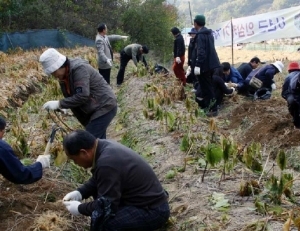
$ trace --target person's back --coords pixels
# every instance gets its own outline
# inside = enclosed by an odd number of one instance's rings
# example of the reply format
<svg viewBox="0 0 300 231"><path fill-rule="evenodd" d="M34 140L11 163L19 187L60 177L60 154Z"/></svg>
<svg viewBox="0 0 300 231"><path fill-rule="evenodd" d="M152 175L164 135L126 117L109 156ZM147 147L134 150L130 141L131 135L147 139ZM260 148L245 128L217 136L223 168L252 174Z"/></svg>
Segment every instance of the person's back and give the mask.
<svg viewBox="0 0 300 231"><path fill-rule="evenodd" d="M247 79L247 77L251 72L253 70L251 64L249 63L242 63L237 69L237 70L245 81L246 77Z"/></svg>
<svg viewBox="0 0 300 231"><path fill-rule="evenodd" d="M99 140L98 150L96 156L96 166L95 170L97 171L95 178L102 179L102 183L98 181L98 184L102 184L102 196L106 196L111 199L113 209L116 209L121 206L128 205L139 207L155 207L165 202L167 197L164 190L154 172L148 163L139 155L132 150L118 143L111 140ZM86 188L83 185L79 190L84 197ZM84 214L85 209L81 206L80 211ZM114 192L120 190L120 195L115 195ZM109 185L104 184L109 180ZM112 182L116 182L113 185Z"/></svg>
<svg viewBox="0 0 300 231"><path fill-rule="evenodd" d="M247 78L247 77L251 72L253 70L257 68L258 68L258 67L261 62L259 58L257 57L255 57L251 59L249 63L242 63L237 69L240 74L244 80Z"/></svg>
<svg viewBox="0 0 300 231"><path fill-rule="evenodd" d="M281 61L277 61L273 63L265 66L260 69L256 75L256 79L257 78L263 82L262 87L264 87L272 89L271 85L275 83L274 79L273 81L275 75L280 72L282 72L282 68L284 67L283 63Z"/></svg>

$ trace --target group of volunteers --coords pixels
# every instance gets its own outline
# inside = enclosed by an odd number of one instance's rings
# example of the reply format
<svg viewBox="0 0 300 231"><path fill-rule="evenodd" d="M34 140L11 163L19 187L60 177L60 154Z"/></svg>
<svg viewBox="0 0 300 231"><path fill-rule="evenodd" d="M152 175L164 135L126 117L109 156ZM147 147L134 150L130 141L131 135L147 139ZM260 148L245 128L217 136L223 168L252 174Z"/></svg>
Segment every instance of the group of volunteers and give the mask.
<svg viewBox="0 0 300 231"><path fill-rule="evenodd" d="M117 113L117 99L110 85L110 75L113 64L113 54L110 42L121 39L127 39L127 36L113 35L107 35L108 31L106 24L102 23L97 28L98 32L95 41L98 57L98 71L85 60L80 58L70 58L62 54L53 48L48 48L41 55L38 61L42 64L45 74L51 75L59 81L63 98L45 102L43 108L47 110L70 109L85 130L76 130L66 135L63 140L63 147L66 154L76 164L84 168L91 168L92 176L88 181L78 188L68 193L63 199L63 203L72 215L82 215L91 216L91 230L124 231L151 231L161 228L168 221L170 214L168 195L151 167L140 155L129 148L114 141L106 139L106 130ZM276 88L274 77L277 73L282 72L284 66L281 60L259 68L260 59L256 57L252 58L248 63L243 63L236 69L227 62L221 63L215 48L212 30L205 27L205 17L197 14L194 20L194 26L190 32L191 38L188 50L188 69L184 71L185 55L185 43L178 27L171 28L171 32L174 36L174 60L173 69L176 76L184 86L188 83L193 83L195 98L200 107L206 111L208 116L217 116L223 100L224 95L231 95L235 92L245 95L254 95L261 90L265 90L264 94L257 96L262 97ZM9 144L2 140L5 131L6 123L4 119L0 117L0 173L7 179L17 184L29 184L37 181L42 178L43 169L50 166L50 155L39 155L35 163L25 167L15 155ZM293 61L288 68L289 73L282 88L282 97L287 100L289 112L293 117L295 126L300 129L300 72L299 63ZM147 46L138 44L129 44L120 53L120 67L117 76L117 86L122 85L126 66L131 59L135 65L142 61L147 68L147 63L144 56L149 50ZM92 201L83 201L90 197L94 197Z"/></svg>
<svg viewBox="0 0 300 231"><path fill-rule="evenodd" d="M205 110L207 116L217 116L223 100L224 95L232 95L233 93L265 99L270 97L272 90L276 89L274 77L277 73L282 72L284 66L281 61L277 61L271 64L258 68L261 63L259 57L254 57L247 63L243 63L236 69L227 62L220 62L217 52L216 52L212 30L205 27L206 20L204 15L196 15L194 19L194 26L189 33L190 37L190 41L188 47L187 63L188 67L186 71L184 70L185 54L185 45L183 37L177 27L170 29L174 37L174 59L173 70L175 75L184 87L188 83L192 83L194 88L192 91L195 92L195 99L201 109Z"/></svg>
<svg viewBox="0 0 300 231"><path fill-rule="evenodd" d="M83 168L91 169L92 177L80 187L68 193L63 199L63 203L68 211L73 215L85 215L91 217L91 230L119 231L139 231L150 231L158 229L165 225L170 215L167 190L166 192L152 168L140 155L131 149L115 141L106 139L106 132L107 128L117 112L117 99L110 85L110 72L113 62L113 55L110 40L126 39L127 36L112 35L107 37L107 26L103 23L98 26L98 31L95 42L98 55L98 70L92 67L87 60L79 58L69 58L53 48L48 48L40 55L39 60L43 67L45 73L52 76L59 81L60 86L63 96L60 100L54 99L44 103L43 108L47 110L70 109L85 130L76 130L66 135L63 140L63 147L67 157ZM44 168L50 167L50 155L39 155L35 163L29 166L24 166L16 156L10 145L1 139L5 131L6 121L0 117L0 174L8 180L17 184L29 184L37 181L42 178ZM127 63L132 59L135 64L140 61L147 67L143 54L149 53L147 46L138 44L130 44L123 49L120 54L120 68L117 79L117 84L122 85L124 78L124 74ZM90 197L95 200L89 201L83 201Z"/></svg>

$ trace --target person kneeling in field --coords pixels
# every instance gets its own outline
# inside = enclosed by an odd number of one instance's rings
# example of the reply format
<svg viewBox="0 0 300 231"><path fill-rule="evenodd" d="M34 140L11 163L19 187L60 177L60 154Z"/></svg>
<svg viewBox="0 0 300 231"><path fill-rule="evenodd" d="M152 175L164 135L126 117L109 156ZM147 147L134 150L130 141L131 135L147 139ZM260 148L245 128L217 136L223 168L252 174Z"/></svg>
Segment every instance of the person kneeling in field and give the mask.
<svg viewBox="0 0 300 231"><path fill-rule="evenodd" d="M289 73L287 77L285 79L284 83L282 87L282 92L281 94L283 98L287 101L289 113L292 115L293 119L294 126L299 129L300 129L300 67L298 62L291 62L288 67L288 71Z"/></svg>
<svg viewBox="0 0 300 231"><path fill-rule="evenodd" d="M30 184L35 182L41 179L43 174L43 168L50 167L50 155L39 155L35 163L28 166L24 166L20 160L16 156L13 150L9 144L2 140L5 132L6 122L1 116L0 118L0 173L3 177L12 182L16 184Z"/></svg>
<svg viewBox="0 0 300 231"><path fill-rule="evenodd" d="M160 228L167 222L170 215L170 211L168 201L168 196L151 167L145 161L142 157L132 150L118 143L111 140L97 139L91 134L83 130L76 130L65 137L63 141L64 150L69 159L73 160L75 164L85 168L91 168L92 175L91 179L76 190L69 193L63 198L63 202L69 212L74 215L81 215L91 216L91 230L130 230L151 231ZM82 199L88 198L93 195L94 201L85 203L81 203Z"/></svg>

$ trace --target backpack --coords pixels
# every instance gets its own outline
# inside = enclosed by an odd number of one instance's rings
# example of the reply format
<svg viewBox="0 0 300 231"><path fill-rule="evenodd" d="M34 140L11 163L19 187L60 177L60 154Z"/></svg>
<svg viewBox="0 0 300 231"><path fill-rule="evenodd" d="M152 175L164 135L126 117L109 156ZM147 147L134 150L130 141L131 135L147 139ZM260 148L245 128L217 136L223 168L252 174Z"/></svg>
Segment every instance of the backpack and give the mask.
<svg viewBox="0 0 300 231"><path fill-rule="evenodd" d="M156 64L155 65L154 69L155 73L160 74L164 74L165 75L169 74L169 73L168 69L162 66L163 65Z"/></svg>
<svg viewBox="0 0 300 231"><path fill-rule="evenodd" d="M271 94L272 94L271 90L268 88L264 88L266 87L262 88L259 89L255 92L253 97L254 97L253 99L254 101L258 99L264 100L269 99L271 98Z"/></svg>

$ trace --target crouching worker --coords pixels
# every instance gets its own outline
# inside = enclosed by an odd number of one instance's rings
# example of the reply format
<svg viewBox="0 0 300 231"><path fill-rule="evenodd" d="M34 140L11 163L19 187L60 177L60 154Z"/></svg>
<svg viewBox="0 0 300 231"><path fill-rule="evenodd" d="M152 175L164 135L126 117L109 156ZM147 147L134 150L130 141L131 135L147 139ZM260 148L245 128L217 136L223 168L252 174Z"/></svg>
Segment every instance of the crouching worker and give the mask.
<svg viewBox="0 0 300 231"><path fill-rule="evenodd" d="M91 230L97 230L116 231L120 230L141 231L150 231L155 230L163 226L168 220L170 213L167 194L163 188L151 167L136 153L132 150L114 141L97 139L92 135L86 131L80 130L76 130L65 137L63 141L64 150L69 159L73 160L78 165L85 168L91 168L92 175L91 179L76 190L67 194L63 199L64 204L71 214L91 216ZM82 199L88 198L93 195L94 201L85 203L81 203Z"/></svg>
<svg viewBox="0 0 300 231"><path fill-rule="evenodd" d="M21 162L16 156L13 150L9 144L2 140L5 132L6 122L1 116L0 118L0 173L3 177L12 182L16 184L28 184L33 183L41 179L43 174L43 168L50 167L50 155L40 155L34 164L28 166L24 166Z"/></svg>
<svg viewBox="0 0 300 231"><path fill-rule="evenodd" d="M295 62L291 62L289 65L288 70L289 74L288 75L285 79L284 83L282 87L282 92L281 94L284 99L286 99L288 106L289 113L292 115L293 119L294 126L299 129L300 129L300 81L300 68L299 63Z"/></svg>
<svg viewBox="0 0 300 231"><path fill-rule="evenodd" d="M44 72L48 75L53 75L59 82L62 93L65 98L58 100L53 100L46 102L42 107L47 110L67 109L71 109L74 115L85 128L88 131L98 138L106 139L106 131L110 123L117 113L117 101L114 93L109 85L99 72L90 65L87 60L85 60L78 58L70 59L53 48L50 48L42 53L39 60L44 68Z"/></svg>

